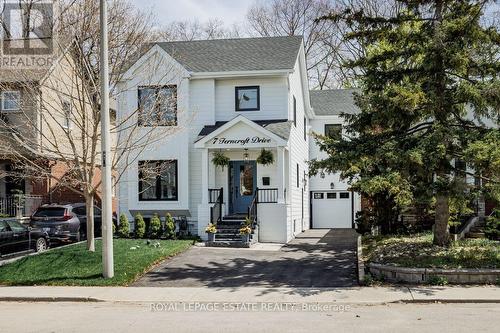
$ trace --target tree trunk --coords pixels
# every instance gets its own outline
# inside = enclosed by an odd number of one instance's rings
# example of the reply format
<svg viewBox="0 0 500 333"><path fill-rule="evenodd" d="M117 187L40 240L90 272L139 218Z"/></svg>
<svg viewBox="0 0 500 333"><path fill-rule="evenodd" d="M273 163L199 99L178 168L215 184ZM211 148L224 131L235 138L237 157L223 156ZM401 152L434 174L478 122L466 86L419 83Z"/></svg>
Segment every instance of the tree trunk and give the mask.
<svg viewBox="0 0 500 333"><path fill-rule="evenodd" d="M441 246L448 246L450 243L449 225L448 225L450 213L449 210L449 195L442 193L437 193L436 198L435 214L434 235L433 244Z"/></svg>
<svg viewBox="0 0 500 333"><path fill-rule="evenodd" d="M86 218L87 222L86 225L87 243L87 247L88 251L95 252L94 226L94 196L92 195L87 195L85 199L86 199Z"/></svg>

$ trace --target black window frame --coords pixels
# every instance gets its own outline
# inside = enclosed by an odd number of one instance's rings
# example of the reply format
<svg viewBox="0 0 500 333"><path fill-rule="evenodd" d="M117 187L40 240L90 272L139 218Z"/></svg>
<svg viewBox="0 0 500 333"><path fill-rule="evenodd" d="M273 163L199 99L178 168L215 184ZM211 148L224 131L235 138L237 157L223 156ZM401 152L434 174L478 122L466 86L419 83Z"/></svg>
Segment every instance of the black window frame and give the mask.
<svg viewBox="0 0 500 333"><path fill-rule="evenodd" d="M314 192L313 195L313 199L315 200L319 200L324 199L324 193L322 192Z"/></svg>
<svg viewBox="0 0 500 333"><path fill-rule="evenodd" d="M299 165L297 162L296 167L296 185L298 189L300 187L299 180L300 168L299 170Z"/></svg>
<svg viewBox="0 0 500 333"><path fill-rule="evenodd" d="M304 141L308 142L307 141L307 119L304 115L304 126L303 124L304 130Z"/></svg>
<svg viewBox="0 0 500 333"><path fill-rule="evenodd" d="M138 86L137 91L137 96L138 118L138 126L143 127L151 127L155 126L162 127L169 127L178 126L178 105L177 101L178 89L176 84L170 84L168 85L148 85ZM152 124L145 124L143 119L141 116L141 89L155 89L155 96L157 96L160 90L166 88L175 89L175 119L170 123L162 123L161 117L161 113L158 111L154 112L157 116L156 123ZM155 108L160 106L159 105L155 105ZM151 123L152 121L148 122Z"/></svg>
<svg viewBox="0 0 500 333"><path fill-rule="evenodd" d="M296 99L294 95L293 97L293 117L294 125L296 128L297 124L297 108Z"/></svg>
<svg viewBox="0 0 500 333"><path fill-rule="evenodd" d="M145 160L139 161L139 168L138 172L139 180L138 178L139 201L147 201L145 202L152 201L154 202L159 201L161 202L166 201L178 201L179 199L178 173L179 170L178 165L178 160L174 159L168 160ZM143 188L141 170L141 165L147 163L154 163L155 161L159 167L160 163L170 162L168 163L175 163L175 198L170 198L172 199L167 198L161 199L161 175L156 175L155 186L155 194L156 198L150 199L144 198L142 197L143 193Z"/></svg>
<svg viewBox="0 0 500 333"><path fill-rule="evenodd" d="M324 127L324 135L328 137L334 139L338 139L339 141L342 137L342 132L343 128L342 124L340 124L336 123L336 124L331 123L329 124L325 124ZM330 135L328 135L329 132L327 128L330 126L333 126L340 127L339 137L337 138L334 137Z"/></svg>
<svg viewBox="0 0 500 333"><path fill-rule="evenodd" d="M339 195L339 199L349 199L350 197L350 192L340 192Z"/></svg>
<svg viewBox="0 0 500 333"><path fill-rule="evenodd" d="M235 89L235 111L239 112L242 111L260 111L260 86L236 86ZM238 94L240 90L249 90L252 89L256 89L257 91L257 107L255 108L240 108L239 106L238 99Z"/></svg>

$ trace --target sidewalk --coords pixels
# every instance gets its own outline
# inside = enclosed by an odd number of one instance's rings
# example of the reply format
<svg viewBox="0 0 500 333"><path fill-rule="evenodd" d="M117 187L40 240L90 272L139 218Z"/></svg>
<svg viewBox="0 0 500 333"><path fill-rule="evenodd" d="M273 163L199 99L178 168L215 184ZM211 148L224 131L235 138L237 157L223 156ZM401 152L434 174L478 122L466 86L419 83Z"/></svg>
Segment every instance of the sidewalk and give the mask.
<svg viewBox="0 0 500 333"><path fill-rule="evenodd" d="M492 286L436 287L431 286L415 287L394 286L390 287L317 288L257 288L249 287L227 288L164 288L134 287L57 287L40 286L36 287L0 287L0 301L31 301L104 302L144 302L148 303L163 302L265 302L290 303L305 302L359 304L375 304L397 302L427 302L500 303L500 288Z"/></svg>

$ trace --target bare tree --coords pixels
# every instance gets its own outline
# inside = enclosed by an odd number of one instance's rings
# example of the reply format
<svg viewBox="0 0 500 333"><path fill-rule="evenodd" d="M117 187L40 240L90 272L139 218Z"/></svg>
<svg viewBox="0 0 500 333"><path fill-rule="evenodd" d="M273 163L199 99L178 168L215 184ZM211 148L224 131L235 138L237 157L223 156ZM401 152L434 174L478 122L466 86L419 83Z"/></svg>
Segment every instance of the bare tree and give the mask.
<svg viewBox="0 0 500 333"><path fill-rule="evenodd" d="M303 35L308 73L311 87L317 89L323 89L350 86L354 85L355 73L341 66L344 62L354 58L364 51L364 46L344 38L346 31L350 31L350 27L345 24L328 20L319 20L317 19L333 12L342 10L346 8L362 8L367 11L380 14L398 9L396 1L364 0L273 0L264 2L255 2L248 12L247 17L250 34L255 34L261 36Z"/></svg>
<svg viewBox="0 0 500 333"><path fill-rule="evenodd" d="M87 246L90 251L95 251L94 232L94 202L99 193L101 183L99 170L100 162L100 102L98 54L99 36L98 25L95 21L99 16L97 1L86 0L79 2L67 2L61 11L67 14L58 19L59 42L55 48L58 52L56 63L51 69L39 70L15 70L0 78L0 91L19 91L15 112L1 114L0 123L0 156L12 162L17 176L35 180L50 179L60 187L66 188L82 196L86 203L87 223ZM151 145L179 130L177 123L178 112L173 108L177 103L176 93L145 95L138 108L113 124L112 135L116 142L113 146L112 166L115 171L115 183L118 181L125 166L136 162L137 155ZM110 58L113 71L111 85L115 92L124 72L137 57L149 35L148 17L138 12L131 12L130 4L122 1L113 1L110 7ZM144 69L149 73L163 73L155 78L159 84L166 77L177 77L176 69L159 58L151 61L150 68ZM64 173L54 173L51 169L56 164L63 167Z"/></svg>
<svg viewBox="0 0 500 333"><path fill-rule="evenodd" d="M235 38L240 37L240 30L237 25L233 25L229 28L225 26L223 21L215 18L203 23L197 20L187 21L175 21L160 29L157 33L157 38L167 41L186 41L199 40L212 39Z"/></svg>

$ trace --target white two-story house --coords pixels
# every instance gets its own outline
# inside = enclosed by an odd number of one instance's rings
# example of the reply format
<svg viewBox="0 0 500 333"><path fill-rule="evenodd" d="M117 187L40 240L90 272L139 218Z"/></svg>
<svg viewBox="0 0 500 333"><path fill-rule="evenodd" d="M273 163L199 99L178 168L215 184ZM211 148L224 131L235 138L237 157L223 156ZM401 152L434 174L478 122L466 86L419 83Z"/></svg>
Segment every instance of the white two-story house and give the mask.
<svg viewBox="0 0 500 333"><path fill-rule="evenodd" d="M258 241L286 243L299 233L310 228L353 227L354 210L359 209L359 200L336 175L320 175L309 178L307 161L320 154L310 134L311 130L335 134L342 122L339 116L342 105L327 105L338 94L352 98L350 91L326 91L319 93L309 91L303 42L302 37L272 37L179 42L161 42L153 44L127 71L120 85L117 109L118 122L142 124L136 133L119 132L119 140L129 140L133 136L145 143L129 153L121 166L124 171L119 183L119 212L127 214L131 219L138 212L147 218L156 213L160 215L186 216L192 232L206 239L205 227L219 218L236 218L255 213L258 223ZM272 163L264 164L258 162L263 150L273 153ZM214 161L223 157L229 161L225 166L214 165ZM320 112L316 114L311 104L317 104Z"/></svg>

